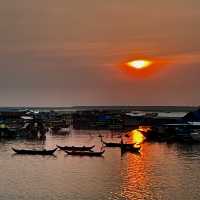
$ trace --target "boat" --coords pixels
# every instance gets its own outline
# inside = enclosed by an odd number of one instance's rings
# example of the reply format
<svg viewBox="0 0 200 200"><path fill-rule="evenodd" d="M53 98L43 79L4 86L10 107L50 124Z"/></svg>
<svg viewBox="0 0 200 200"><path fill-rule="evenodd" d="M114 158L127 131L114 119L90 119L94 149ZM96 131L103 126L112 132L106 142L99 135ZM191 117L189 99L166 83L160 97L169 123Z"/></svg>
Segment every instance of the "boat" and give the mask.
<svg viewBox="0 0 200 200"><path fill-rule="evenodd" d="M121 147L121 143L109 142L107 142L103 141L102 136L101 138L101 142L107 147Z"/></svg>
<svg viewBox="0 0 200 200"><path fill-rule="evenodd" d="M123 153L128 152L135 153L139 153L141 149L141 145L140 144L132 143L124 143L122 139L121 144L121 152Z"/></svg>
<svg viewBox="0 0 200 200"><path fill-rule="evenodd" d="M57 149L57 148L51 150L41 149L43 150L29 149L18 149L12 148L13 151L18 154L22 154L37 155L53 155L54 153Z"/></svg>
<svg viewBox="0 0 200 200"><path fill-rule="evenodd" d="M103 141L102 143L107 147L121 147L121 143L107 142Z"/></svg>
<svg viewBox="0 0 200 200"><path fill-rule="evenodd" d="M121 151L122 153L127 152L135 153L139 153L141 149L141 146L140 145L132 144L122 144L121 147Z"/></svg>
<svg viewBox="0 0 200 200"><path fill-rule="evenodd" d="M92 150L95 146L96 145L90 146L62 146L56 145L58 148L64 151L66 150L69 151L92 151Z"/></svg>
<svg viewBox="0 0 200 200"><path fill-rule="evenodd" d="M105 151L105 150L97 152L89 151L69 151L65 150L65 151L68 155L77 156L87 156L94 157L98 157L102 156Z"/></svg>

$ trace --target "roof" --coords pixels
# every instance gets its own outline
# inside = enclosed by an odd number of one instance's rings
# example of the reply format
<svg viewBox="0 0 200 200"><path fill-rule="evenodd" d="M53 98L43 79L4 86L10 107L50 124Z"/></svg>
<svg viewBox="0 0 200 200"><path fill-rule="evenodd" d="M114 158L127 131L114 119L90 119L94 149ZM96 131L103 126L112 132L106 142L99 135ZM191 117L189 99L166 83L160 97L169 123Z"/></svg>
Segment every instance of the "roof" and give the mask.
<svg viewBox="0 0 200 200"><path fill-rule="evenodd" d="M191 125L199 125L200 127L200 122L187 122Z"/></svg>
<svg viewBox="0 0 200 200"><path fill-rule="evenodd" d="M184 117L187 113L183 112L159 112L157 116L155 117L158 118L180 118Z"/></svg>
<svg viewBox="0 0 200 200"><path fill-rule="evenodd" d="M145 116L147 114L144 112L137 111L139 112L136 111L134 112L127 113L125 114L129 116L136 117Z"/></svg>

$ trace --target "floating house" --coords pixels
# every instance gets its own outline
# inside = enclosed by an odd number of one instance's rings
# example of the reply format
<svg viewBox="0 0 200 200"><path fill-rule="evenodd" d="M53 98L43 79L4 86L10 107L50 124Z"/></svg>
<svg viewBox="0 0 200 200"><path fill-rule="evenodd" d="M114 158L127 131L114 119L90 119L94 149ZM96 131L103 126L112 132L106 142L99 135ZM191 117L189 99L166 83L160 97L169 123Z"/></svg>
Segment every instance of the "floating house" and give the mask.
<svg viewBox="0 0 200 200"><path fill-rule="evenodd" d="M183 117L183 121L192 122L200 122L200 109L198 109L198 110L190 112Z"/></svg>

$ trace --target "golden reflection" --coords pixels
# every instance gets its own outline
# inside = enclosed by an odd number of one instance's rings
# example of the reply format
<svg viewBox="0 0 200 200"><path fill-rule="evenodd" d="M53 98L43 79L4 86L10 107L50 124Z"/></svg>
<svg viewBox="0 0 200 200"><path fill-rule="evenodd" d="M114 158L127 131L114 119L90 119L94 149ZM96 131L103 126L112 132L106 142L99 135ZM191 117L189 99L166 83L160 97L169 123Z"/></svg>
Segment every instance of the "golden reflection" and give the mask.
<svg viewBox="0 0 200 200"><path fill-rule="evenodd" d="M131 135L132 143L136 144L137 145L142 144L145 139L144 135L140 132L141 131L137 129L132 131L131 130Z"/></svg>
<svg viewBox="0 0 200 200"><path fill-rule="evenodd" d="M123 172L122 177L123 177L122 184L122 196L129 199L144 199L145 195L145 191L149 191L150 190L148 185L149 181L148 167L146 166L145 157L147 152L144 149L144 152L139 156L140 155L131 154L127 154L126 161L125 159L126 163L124 166L126 170L121 171Z"/></svg>

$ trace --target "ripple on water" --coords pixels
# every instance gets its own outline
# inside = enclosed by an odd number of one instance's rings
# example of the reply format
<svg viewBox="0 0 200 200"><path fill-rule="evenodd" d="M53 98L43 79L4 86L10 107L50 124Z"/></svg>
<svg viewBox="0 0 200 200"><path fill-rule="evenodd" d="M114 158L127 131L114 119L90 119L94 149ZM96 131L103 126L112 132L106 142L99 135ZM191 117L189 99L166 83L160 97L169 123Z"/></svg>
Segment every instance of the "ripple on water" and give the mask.
<svg viewBox="0 0 200 200"><path fill-rule="evenodd" d="M98 151L101 147L100 139L97 137L99 133L105 134L105 140L112 140L111 133L97 131L93 132L84 131L80 132L73 131L73 134L66 136L48 136L46 142L24 141L5 141L0 143L0 162L1 170L0 179L2 184L0 186L0 199L8 199L12 200L19 199L60 199L81 200L90 199L94 200L98 199L118 199L120 200L127 199L200 199L200 175L199 171L200 161L200 146L198 145L188 147L176 145L168 146L165 144L152 144L144 143L141 155L136 155L128 153L121 157L119 149L107 149L104 158L93 158L68 156L62 151L57 151L55 157L51 156L14 156L11 147L24 148L40 147L53 148L56 144L65 145L88 145L95 144ZM113 138L117 141L119 139Z"/></svg>

